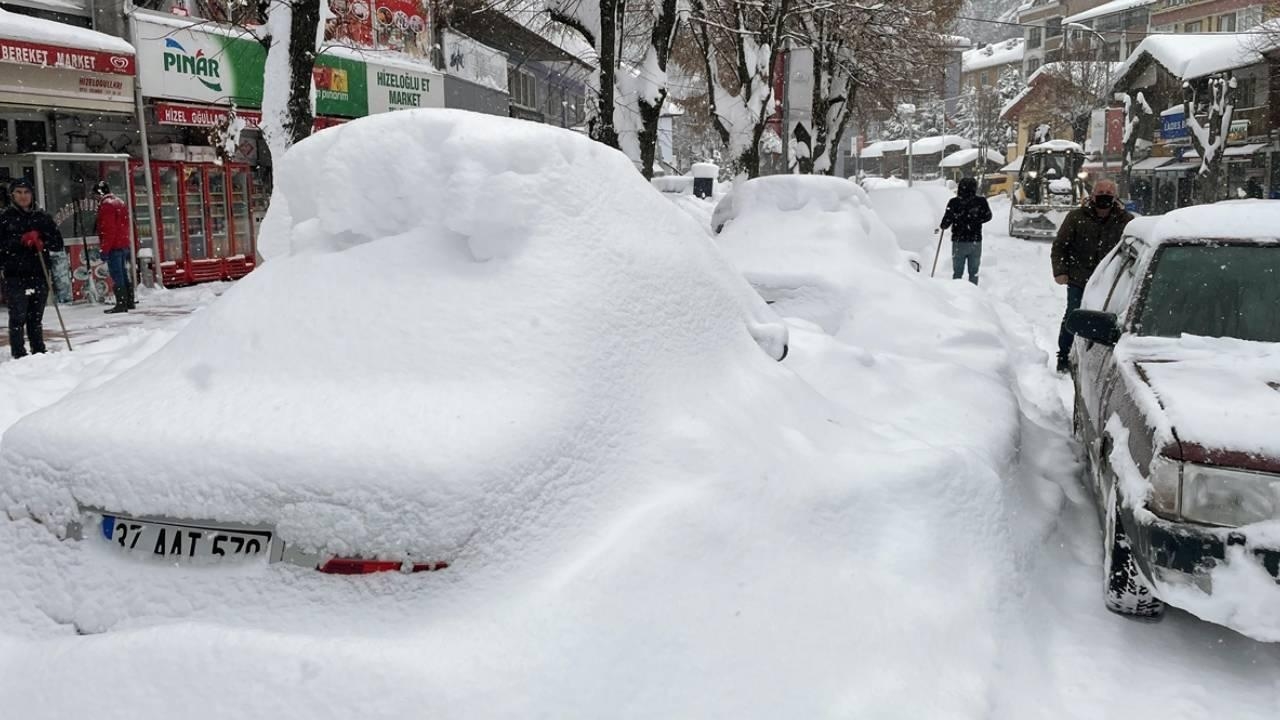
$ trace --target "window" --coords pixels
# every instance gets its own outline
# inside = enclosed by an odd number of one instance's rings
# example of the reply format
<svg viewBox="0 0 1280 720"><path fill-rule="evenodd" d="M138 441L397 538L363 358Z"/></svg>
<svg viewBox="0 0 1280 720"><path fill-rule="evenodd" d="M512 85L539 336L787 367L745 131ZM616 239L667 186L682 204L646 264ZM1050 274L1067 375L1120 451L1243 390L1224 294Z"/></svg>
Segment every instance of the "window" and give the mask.
<svg viewBox="0 0 1280 720"><path fill-rule="evenodd" d="M1136 330L1141 335L1175 337L1186 334L1208 337L1227 337L1262 342L1280 342L1280 314L1274 311L1280 304L1280 246L1212 245L1166 246L1156 259L1151 281Z"/></svg>
<svg viewBox="0 0 1280 720"><path fill-rule="evenodd" d="M525 108L536 109L537 105L536 81L532 73L512 67L508 67L508 84L511 103Z"/></svg>
<svg viewBox="0 0 1280 720"><path fill-rule="evenodd" d="M1047 21L1045 34L1046 38L1052 38L1062 35L1062 18L1054 18Z"/></svg>
<svg viewBox="0 0 1280 720"><path fill-rule="evenodd" d="M39 152L44 152L49 150L45 121L15 120L16 153Z"/></svg>
<svg viewBox="0 0 1280 720"><path fill-rule="evenodd" d="M984 71L980 74L979 79L979 83L981 87L987 87L990 83L990 77L988 73Z"/></svg>
<svg viewBox="0 0 1280 720"><path fill-rule="evenodd" d="M1235 32L1236 28L1236 15L1232 13L1219 16L1216 20L1216 32Z"/></svg>
<svg viewBox="0 0 1280 720"><path fill-rule="evenodd" d="M1042 43L1041 34L1042 32L1040 27L1032 27L1027 30L1026 48L1036 48L1040 47Z"/></svg>
<svg viewBox="0 0 1280 720"><path fill-rule="evenodd" d="M1203 25L1202 21L1187 22L1183 27L1183 33L1202 33Z"/></svg>
<svg viewBox="0 0 1280 720"><path fill-rule="evenodd" d="M1257 78L1237 78L1237 88L1235 105L1237 109L1255 107L1261 104L1258 100L1257 92L1258 84Z"/></svg>

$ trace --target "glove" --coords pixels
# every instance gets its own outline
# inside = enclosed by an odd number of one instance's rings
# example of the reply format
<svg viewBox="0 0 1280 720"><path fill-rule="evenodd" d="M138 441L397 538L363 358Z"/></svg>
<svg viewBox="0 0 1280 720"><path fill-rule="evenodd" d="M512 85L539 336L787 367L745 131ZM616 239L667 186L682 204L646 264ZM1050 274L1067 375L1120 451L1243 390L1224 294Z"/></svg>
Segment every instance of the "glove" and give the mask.
<svg viewBox="0 0 1280 720"><path fill-rule="evenodd" d="M21 241L24 246L35 252L42 252L45 247L38 231L32 230L25 233L21 236Z"/></svg>

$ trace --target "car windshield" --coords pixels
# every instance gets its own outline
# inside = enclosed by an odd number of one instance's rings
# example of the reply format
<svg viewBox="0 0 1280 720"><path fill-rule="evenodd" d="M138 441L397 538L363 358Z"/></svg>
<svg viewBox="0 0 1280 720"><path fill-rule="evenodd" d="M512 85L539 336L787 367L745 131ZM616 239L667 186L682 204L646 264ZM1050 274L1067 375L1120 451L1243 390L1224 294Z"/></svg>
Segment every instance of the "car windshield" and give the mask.
<svg viewBox="0 0 1280 720"><path fill-rule="evenodd" d="M1209 337L1226 337L1265 342L1280 342L1280 245L1190 245L1165 247L1156 261L1150 286L1137 329L1143 335L1174 337L1185 334Z"/></svg>

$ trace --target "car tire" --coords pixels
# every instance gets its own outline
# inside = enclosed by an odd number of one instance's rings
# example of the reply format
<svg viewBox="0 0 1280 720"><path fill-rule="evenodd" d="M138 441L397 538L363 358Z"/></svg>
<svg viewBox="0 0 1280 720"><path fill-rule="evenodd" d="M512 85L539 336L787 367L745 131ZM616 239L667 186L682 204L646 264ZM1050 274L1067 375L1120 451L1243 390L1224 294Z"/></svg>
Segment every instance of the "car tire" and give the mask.
<svg viewBox="0 0 1280 720"><path fill-rule="evenodd" d="M1139 571L1121 521L1118 493L1114 483L1107 495L1106 519L1104 535L1103 584L1105 604L1108 610L1123 615L1149 619L1158 619L1164 611L1164 603L1156 597L1150 585Z"/></svg>

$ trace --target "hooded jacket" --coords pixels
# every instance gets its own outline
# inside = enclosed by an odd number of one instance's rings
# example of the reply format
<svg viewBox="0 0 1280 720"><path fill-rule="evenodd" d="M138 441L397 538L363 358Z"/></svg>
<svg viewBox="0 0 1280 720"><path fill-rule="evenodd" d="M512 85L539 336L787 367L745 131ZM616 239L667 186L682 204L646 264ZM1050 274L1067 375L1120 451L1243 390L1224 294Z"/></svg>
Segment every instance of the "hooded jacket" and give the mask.
<svg viewBox="0 0 1280 720"><path fill-rule="evenodd" d="M105 253L117 250L128 250L130 246L130 225L128 209L123 200L113 194L108 193L101 197L96 218L96 229L99 239L101 253Z"/></svg>
<svg viewBox="0 0 1280 720"><path fill-rule="evenodd" d="M975 178L962 178L959 183L957 196L949 201L940 226L944 230L952 228L952 242L982 242L982 225L993 218L987 199L977 195L977 182Z"/></svg>
<svg viewBox="0 0 1280 720"><path fill-rule="evenodd" d="M50 215L34 205L25 211L15 204L0 212L0 267L6 282L19 282L27 284L45 284L45 270L41 266L39 254L22 244L23 235L31 231L38 232L44 244L43 254L46 267L53 267L48 252L64 250L63 237Z"/></svg>

